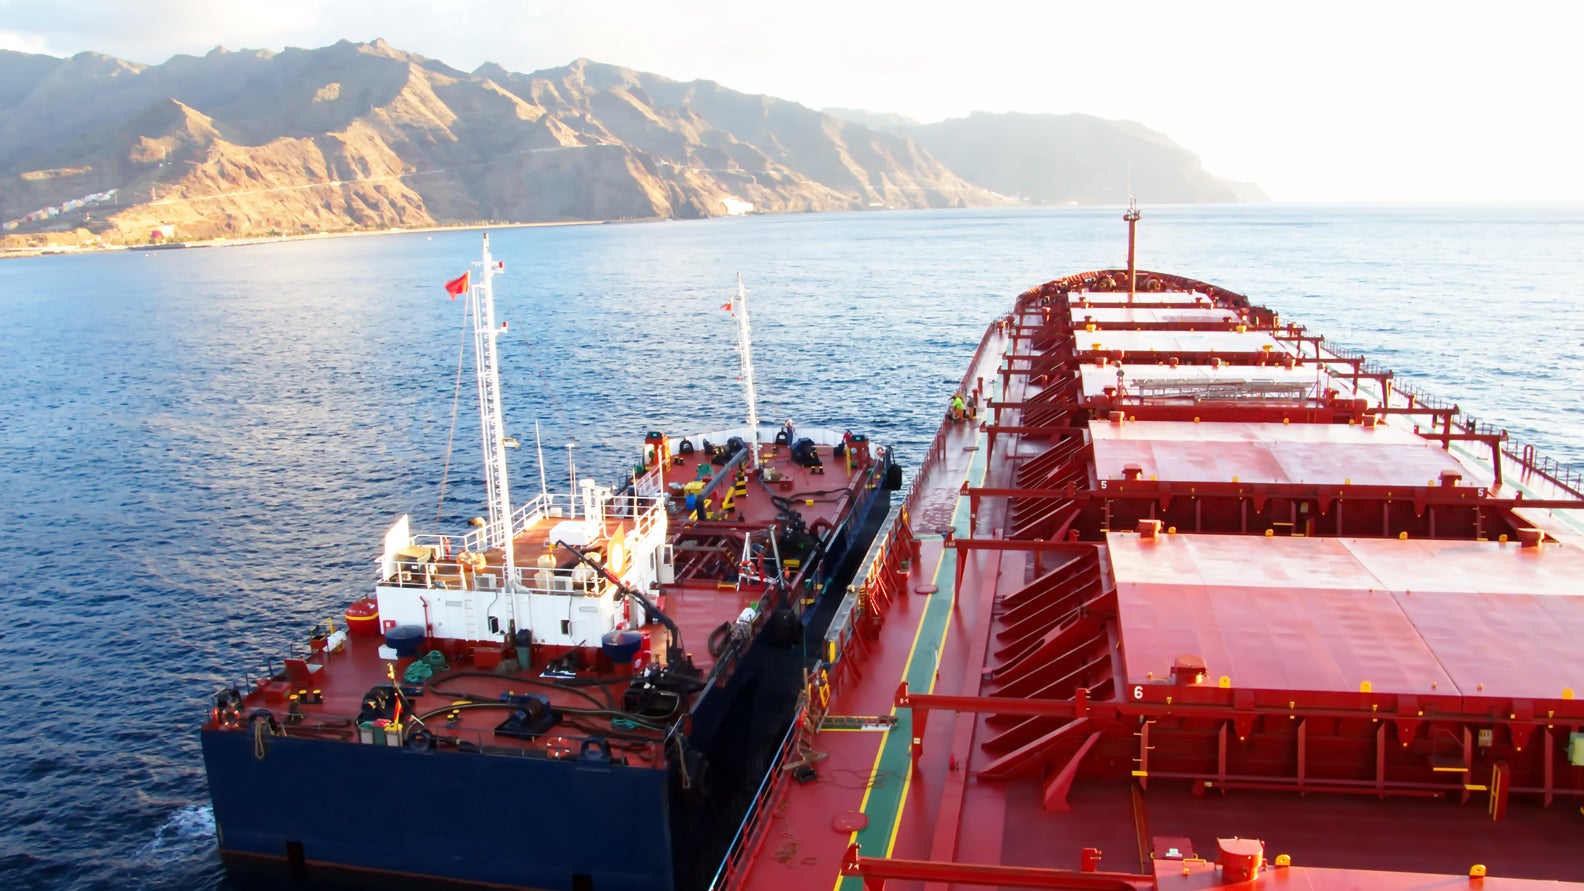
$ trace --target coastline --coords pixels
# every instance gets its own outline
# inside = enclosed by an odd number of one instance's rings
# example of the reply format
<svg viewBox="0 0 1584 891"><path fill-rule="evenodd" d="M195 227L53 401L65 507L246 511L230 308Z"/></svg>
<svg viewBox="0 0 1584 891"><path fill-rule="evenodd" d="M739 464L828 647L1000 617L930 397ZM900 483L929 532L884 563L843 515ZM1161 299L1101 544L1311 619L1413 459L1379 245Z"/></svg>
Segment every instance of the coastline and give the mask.
<svg viewBox="0 0 1584 891"><path fill-rule="evenodd" d="M147 245L55 245L21 248L0 248L0 260L44 256L88 254L129 251L168 250L247 246L284 242L419 233L494 229L578 226L662 221L656 218L639 220L584 220L574 221L473 223L414 227L396 227L374 230L352 230L272 236L225 237Z"/></svg>

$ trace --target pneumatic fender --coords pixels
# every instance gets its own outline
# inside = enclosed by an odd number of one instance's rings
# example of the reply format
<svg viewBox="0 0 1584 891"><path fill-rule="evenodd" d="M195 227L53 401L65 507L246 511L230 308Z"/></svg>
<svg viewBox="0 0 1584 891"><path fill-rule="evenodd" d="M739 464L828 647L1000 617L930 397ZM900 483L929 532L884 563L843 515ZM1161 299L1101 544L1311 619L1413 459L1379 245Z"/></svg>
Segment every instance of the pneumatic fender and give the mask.
<svg viewBox="0 0 1584 891"><path fill-rule="evenodd" d="M769 639L774 646L780 649L789 649L799 644L802 638L801 623L796 613L788 606L781 606L774 610L768 620L768 629Z"/></svg>
<svg viewBox="0 0 1584 891"><path fill-rule="evenodd" d="M888 465L886 472L885 484L888 491L897 491L902 488L903 480L903 471L899 464L893 462Z"/></svg>
<svg viewBox="0 0 1584 891"><path fill-rule="evenodd" d="M696 750L689 750L684 757L684 764L689 782L688 792L700 798L709 798L711 789L711 769L709 761L703 752Z"/></svg>

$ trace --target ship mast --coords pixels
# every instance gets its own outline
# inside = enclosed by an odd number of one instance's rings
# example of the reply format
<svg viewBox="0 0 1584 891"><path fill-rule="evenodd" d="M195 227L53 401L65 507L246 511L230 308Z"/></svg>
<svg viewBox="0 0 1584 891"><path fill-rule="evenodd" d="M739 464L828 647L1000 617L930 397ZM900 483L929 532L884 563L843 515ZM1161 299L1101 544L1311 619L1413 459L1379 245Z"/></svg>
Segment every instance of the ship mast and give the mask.
<svg viewBox="0 0 1584 891"><path fill-rule="evenodd" d="M1136 235L1136 225L1140 217L1134 198L1130 195L1128 208L1123 218L1128 224L1128 302L1132 304L1136 291L1136 266L1135 257Z"/></svg>
<svg viewBox="0 0 1584 891"><path fill-rule="evenodd" d="M751 339L746 292L739 272L737 279L738 288L735 300L731 305L737 326L737 349L741 362L741 379L744 385L747 414L747 423L750 430L752 452L751 457L752 466L755 471L759 470L761 461L756 395L751 352Z"/></svg>
<svg viewBox="0 0 1584 891"><path fill-rule="evenodd" d="M470 308L474 321L475 362L481 420L482 442L489 518L485 533L485 547L502 549L507 585L516 578L512 545L513 535L505 450L507 446L501 411L496 338L505 326L496 327L493 297L492 277L502 271L502 265L492 260L487 233L483 239L481 274L470 289Z"/></svg>

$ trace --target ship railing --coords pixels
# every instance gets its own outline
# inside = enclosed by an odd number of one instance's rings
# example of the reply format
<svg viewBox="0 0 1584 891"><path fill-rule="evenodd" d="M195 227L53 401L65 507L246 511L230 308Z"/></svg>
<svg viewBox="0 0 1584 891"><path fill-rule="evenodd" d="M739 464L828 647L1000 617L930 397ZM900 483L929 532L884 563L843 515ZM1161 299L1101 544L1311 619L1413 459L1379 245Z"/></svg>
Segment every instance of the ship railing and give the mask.
<svg viewBox="0 0 1584 891"><path fill-rule="evenodd" d="M1392 388L1393 395L1403 397L1409 406L1444 411L1457 411L1457 405L1425 391L1412 383L1394 378Z"/></svg>
<svg viewBox="0 0 1584 891"><path fill-rule="evenodd" d="M715 875L707 886L708 891L736 891L750 873L763 842L765 831L773 820L775 812L785 795L788 781L786 777L809 719L806 708L800 705L798 714L789 726L767 772L756 790L752 803L735 833Z"/></svg>
<svg viewBox="0 0 1584 891"><path fill-rule="evenodd" d="M619 518L632 517L634 521L634 529L629 538L645 538L655 533L668 517L665 510L666 498L663 494L626 494L613 497L607 512Z"/></svg>
<svg viewBox="0 0 1584 891"><path fill-rule="evenodd" d="M284 660L306 660L308 653L303 652L308 648L295 637L290 637L279 647L270 648L272 653L281 653L278 665L276 659L265 655L265 660L256 667L242 667L241 674L220 686L219 690L236 690L245 698L256 691L262 691L266 684L277 679L284 679L287 669ZM207 723L213 717L207 706L203 721Z"/></svg>
<svg viewBox="0 0 1584 891"><path fill-rule="evenodd" d="M242 667L240 674L218 688L216 692L235 689L244 697L263 692L266 684L286 679L286 659L300 659L306 662L312 659L335 658L333 653L326 657L302 640L300 636L281 633L281 644L267 648L267 652L277 655L266 656L254 667ZM204 720L206 725L212 718L212 701L206 708ZM322 628L336 623L336 619L329 619ZM249 708L253 707L253 703L247 703Z"/></svg>
<svg viewBox="0 0 1584 891"><path fill-rule="evenodd" d="M856 620L868 587L882 570L894 549L892 545L892 533L907 510L902 504L893 504L881 525L881 532L873 539L854 576L862 581L849 584L846 594L836 610L825 636L825 650L819 657L826 663L835 663L856 629Z"/></svg>
<svg viewBox="0 0 1584 891"><path fill-rule="evenodd" d="M1584 498L1584 475L1579 468L1538 452L1533 446L1512 441L1505 428L1499 428L1470 417L1464 416L1454 421L1454 426L1468 433L1486 437L1498 437L1502 440L1501 452L1504 457L1518 465L1522 476L1532 478L1536 476L1576 498Z"/></svg>
<svg viewBox="0 0 1584 891"><path fill-rule="evenodd" d="M513 536L547 517L571 516L576 506L576 501L563 494L538 493L514 511L511 518L510 529ZM490 549L487 539L488 529L484 527L471 530L459 536L434 532L417 533L411 536L411 544L452 550L478 553Z"/></svg>
<svg viewBox="0 0 1584 891"><path fill-rule="evenodd" d="M1534 446L1515 441L1508 435L1508 431L1480 421L1462 412L1456 404L1426 392L1415 384L1399 379L1386 368L1366 359L1363 353L1342 347L1328 340L1321 340L1324 350L1334 356L1357 362L1362 374L1376 376L1391 375L1391 392L1404 398L1408 406L1450 412L1450 428L1457 432L1500 440L1500 455L1516 464L1521 475L1532 479L1536 477L1572 497L1584 499L1584 469L1539 453ZM1423 433L1428 439L1436 439L1434 430Z"/></svg>
<svg viewBox="0 0 1584 891"><path fill-rule="evenodd" d="M531 566L517 566L514 578L519 590L530 594L586 597L607 594L617 590L614 585L580 564L570 567L542 568Z"/></svg>
<svg viewBox="0 0 1584 891"><path fill-rule="evenodd" d="M675 449L683 439L692 442L694 446L701 446L703 440L709 440L712 445L723 446L733 437L741 438L746 442L750 440L753 428L744 425L739 427L721 429L708 432L698 432L672 437ZM795 438L799 439L808 438L817 445L831 447L845 442L845 437L852 431L798 424L793 418ZM774 425L760 424L758 428L759 440L762 447L773 444L782 427Z"/></svg>
<svg viewBox="0 0 1584 891"><path fill-rule="evenodd" d="M665 516L663 496L626 492L609 497L605 505L606 516L615 519L633 518L634 523L633 535L643 537L652 533ZM511 528L513 536L545 519L571 518L577 501L562 494L540 493L513 512ZM475 529L459 536L428 532L413 534L409 541L414 546L435 548L437 554L468 553L482 553L489 549L486 538L488 529Z"/></svg>

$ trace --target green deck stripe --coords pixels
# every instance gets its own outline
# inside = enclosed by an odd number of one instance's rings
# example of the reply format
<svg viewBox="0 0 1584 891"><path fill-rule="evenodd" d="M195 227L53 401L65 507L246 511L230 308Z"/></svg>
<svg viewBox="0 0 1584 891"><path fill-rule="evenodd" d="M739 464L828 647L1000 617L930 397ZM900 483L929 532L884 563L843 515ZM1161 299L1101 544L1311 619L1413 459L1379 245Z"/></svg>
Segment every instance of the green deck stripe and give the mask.
<svg viewBox="0 0 1584 891"><path fill-rule="evenodd" d="M891 712L897 716L897 725L885 732L871 785L865 799L864 810L869 819L868 825L853 836L868 856L889 856L895 843L895 836L912 773L911 752L911 710L898 714L894 706ZM943 645L956 595L955 587L957 550L948 549L943 552L932 581L938 588L925 609L904 676L911 690L932 691ZM976 449L965 478L982 483L988 459L987 437L981 431L975 438ZM960 497L953 514L952 525L958 537L967 537L970 531L968 499ZM862 891L862 879L838 877L835 888L841 891ZM928 655L921 657L921 649L928 646Z"/></svg>

